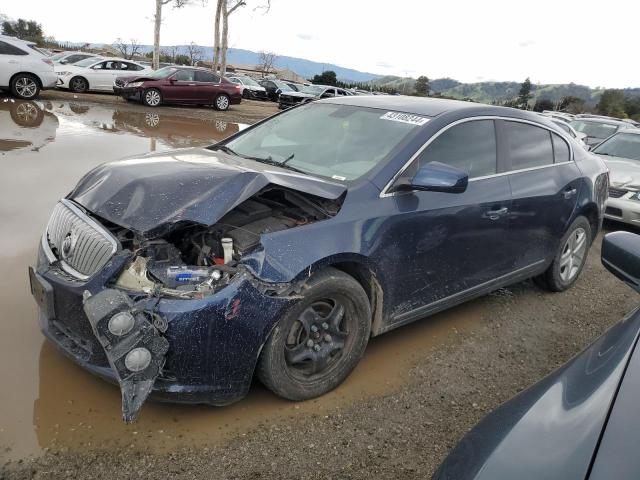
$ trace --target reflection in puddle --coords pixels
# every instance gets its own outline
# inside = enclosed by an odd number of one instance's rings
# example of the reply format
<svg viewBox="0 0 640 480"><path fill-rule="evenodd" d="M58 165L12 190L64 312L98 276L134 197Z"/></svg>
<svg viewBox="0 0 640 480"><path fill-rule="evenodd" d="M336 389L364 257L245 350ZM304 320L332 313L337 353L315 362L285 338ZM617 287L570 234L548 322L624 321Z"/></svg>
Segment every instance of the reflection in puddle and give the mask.
<svg viewBox="0 0 640 480"><path fill-rule="evenodd" d="M105 132L145 137L150 139L148 151L155 151L159 148L156 142L161 142L161 149L208 145L225 138L239 131L242 125L213 118L194 118L170 113L134 110L130 108L83 104L71 102L44 102L22 101L5 98L0 100L0 152L38 151L48 143L56 140L56 133L59 128L66 133L83 134L91 134L93 129Z"/></svg>
<svg viewBox="0 0 640 480"><path fill-rule="evenodd" d="M0 304L3 310L0 332L0 460L39 453L45 448L88 449L118 445L162 451L183 444L215 443L262 423L270 423L303 414L317 414L389 391L402 382L411 363L451 336L455 330L466 330L481 325L484 301L478 300L372 340L362 362L342 386L322 398L302 403L283 401L256 383L245 400L227 407L173 405L147 402L136 424L126 426L121 420L121 402L118 388L88 374L45 343L37 325L36 308L29 292L27 266L34 261L35 248L54 204L71 189L82 175L100 163L151 151L210 144L238 131L242 126L216 119L215 112L197 111L202 119L127 106L87 105L77 102L5 102L0 98L0 165L4 170L0 180L0 215L3 225L0 241L0 265L4 266L0 280Z"/></svg>

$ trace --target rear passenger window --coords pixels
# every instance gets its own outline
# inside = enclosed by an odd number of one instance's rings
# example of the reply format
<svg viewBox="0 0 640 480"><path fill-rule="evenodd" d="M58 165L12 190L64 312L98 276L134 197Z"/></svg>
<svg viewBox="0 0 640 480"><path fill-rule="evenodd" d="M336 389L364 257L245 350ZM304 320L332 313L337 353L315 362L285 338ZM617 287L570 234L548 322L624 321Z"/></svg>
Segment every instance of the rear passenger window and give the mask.
<svg viewBox="0 0 640 480"><path fill-rule="evenodd" d="M219 83L220 79L218 76L212 73L201 71L195 71L195 80L199 82ZM240 83L237 79L235 83Z"/></svg>
<svg viewBox="0 0 640 480"><path fill-rule="evenodd" d="M554 155L555 163L559 163L566 162L570 161L570 152L568 144L561 138L558 135L551 133L552 138Z"/></svg>
<svg viewBox="0 0 640 480"><path fill-rule="evenodd" d="M497 173L496 134L493 120L478 120L463 123L449 129L437 137L419 156L419 166L434 161L446 164L455 167L468 173L470 178L480 177Z"/></svg>
<svg viewBox="0 0 640 480"><path fill-rule="evenodd" d="M548 130L528 124L506 121L505 126L508 146L511 160L512 170L517 170L554 164L554 157L550 134Z"/></svg>
<svg viewBox="0 0 640 480"><path fill-rule="evenodd" d="M3 55L28 55L28 52L26 52L17 47L14 46L8 43L1 41L0 42L0 54Z"/></svg>

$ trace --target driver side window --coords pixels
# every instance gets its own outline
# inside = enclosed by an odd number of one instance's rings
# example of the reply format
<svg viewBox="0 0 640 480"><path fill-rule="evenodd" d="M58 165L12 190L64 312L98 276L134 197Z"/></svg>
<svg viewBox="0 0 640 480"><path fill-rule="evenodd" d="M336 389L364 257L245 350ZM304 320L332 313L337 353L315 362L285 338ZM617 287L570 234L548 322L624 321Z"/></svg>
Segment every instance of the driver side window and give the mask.
<svg viewBox="0 0 640 480"><path fill-rule="evenodd" d="M497 148L494 120L476 120L462 123L450 128L438 136L417 158L419 168L430 162L440 162L467 172L470 179L490 175L497 173Z"/></svg>

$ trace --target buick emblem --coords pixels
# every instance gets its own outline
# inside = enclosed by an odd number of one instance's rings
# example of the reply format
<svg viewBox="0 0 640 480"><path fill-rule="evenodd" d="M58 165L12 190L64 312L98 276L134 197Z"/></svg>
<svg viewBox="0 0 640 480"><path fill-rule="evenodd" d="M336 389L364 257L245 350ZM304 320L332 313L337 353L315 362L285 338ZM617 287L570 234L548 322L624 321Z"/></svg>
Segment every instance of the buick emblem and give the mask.
<svg viewBox="0 0 640 480"><path fill-rule="evenodd" d="M76 236L71 232L69 232L64 239L61 246L61 253L63 260L67 260L73 256L73 250L75 246L76 240Z"/></svg>

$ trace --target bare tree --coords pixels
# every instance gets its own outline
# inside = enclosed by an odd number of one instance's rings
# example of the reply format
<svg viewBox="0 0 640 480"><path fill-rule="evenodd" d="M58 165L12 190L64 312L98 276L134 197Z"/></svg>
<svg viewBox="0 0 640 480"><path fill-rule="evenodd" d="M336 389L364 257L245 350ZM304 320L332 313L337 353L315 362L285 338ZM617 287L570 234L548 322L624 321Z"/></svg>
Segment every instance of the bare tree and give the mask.
<svg viewBox="0 0 640 480"><path fill-rule="evenodd" d="M187 54L189 58L190 65L193 66L202 59L203 53L203 49L192 41L187 47Z"/></svg>
<svg viewBox="0 0 640 480"><path fill-rule="evenodd" d="M180 8L191 2L191 0L155 0L154 29L154 46L153 53L152 68L157 69L159 65L160 49L160 32L162 20L162 10L163 6L172 3L173 8Z"/></svg>
<svg viewBox="0 0 640 480"><path fill-rule="evenodd" d="M135 39L131 39L129 43L125 43L121 38L117 38L113 44L113 48L118 51L123 58L128 59L132 59L136 55L140 53L141 47L139 41Z"/></svg>
<svg viewBox="0 0 640 480"><path fill-rule="evenodd" d="M164 56L168 57L172 63L176 63L176 58L178 54L178 46L168 46L170 47L165 47L161 52Z"/></svg>
<svg viewBox="0 0 640 480"><path fill-rule="evenodd" d="M214 23L214 51L213 68L215 72L219 70L222 75L226 74L227 61L228 39L228 17L241 6L244 6L248 3L244 0L217 0L217 5ZM261 8L266 13L270 10L271 0L264 0L263 4L255 8L254 10ZM220 23L222 23L222 31L220 31Z"/></svg>
<svg viewBox="0 0 640 480"><path fill-rule="evenodd" d="M273 52L260 51L258 55L259 55L259 59L258 68L263 72L263 76L271 72L277 60L277 55Z"/></svg>

